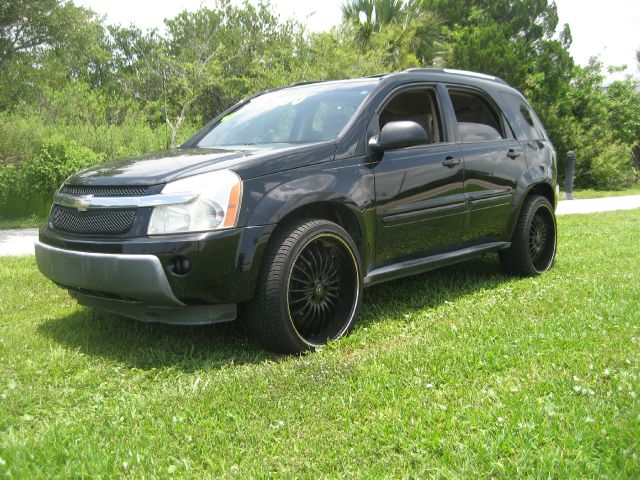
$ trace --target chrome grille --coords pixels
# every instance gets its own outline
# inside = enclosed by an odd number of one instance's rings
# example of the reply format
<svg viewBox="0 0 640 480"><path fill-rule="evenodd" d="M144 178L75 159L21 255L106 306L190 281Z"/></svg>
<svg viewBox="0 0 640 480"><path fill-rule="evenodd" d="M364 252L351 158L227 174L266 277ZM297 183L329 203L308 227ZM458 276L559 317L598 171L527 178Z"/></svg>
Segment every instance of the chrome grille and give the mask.
<svg viewBox="0 0 640 480"><path fill-rule="evenodd" d="M51 211L49 222L51 227L57 230L70 233L85 234L123 234L127 232L133 224L136 214L136 209L96 209L84 211L80 211L76 209L54 204Z"/></svg>
<svg viewBox="0 0 640 480"><path fill-rule="evenodd" d="M68 194L76 196L81 196L92 195L95 197L117 197L140 196L146 195L150 187L148 186L98 186L90 185L86 186L76 185L65 185L60 189L60 193Z"/></svg>

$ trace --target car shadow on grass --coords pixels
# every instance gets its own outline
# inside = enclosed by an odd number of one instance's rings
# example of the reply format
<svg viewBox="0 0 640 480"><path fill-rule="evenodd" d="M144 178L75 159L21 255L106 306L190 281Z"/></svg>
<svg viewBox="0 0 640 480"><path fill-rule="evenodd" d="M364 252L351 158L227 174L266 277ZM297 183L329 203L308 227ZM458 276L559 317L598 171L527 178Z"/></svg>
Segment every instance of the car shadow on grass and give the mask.
<svg viewBox="0 0 640 480"><path fill-rule="evenodd" d="M39 326L39 333L68 348L78 349L85 354L107 358L135 368L145 369L170 367L188 371L217 369L227 365L254 364L266 361L281 361L287 358L265 351L249 338L238 322L215 325L191 327L144 323L85 308L67 316L49 320ZM450 301L479 290L495 288L509 280L500 271L495 255L372 287L365 291L359 326L365 326L389 317L395 318Z"/></svg>
<svg viewBox="0 0 640 480"><path fill-rule="evenodd" d="M41 334L66 347L79 350L88 355L107 358L124 364L130 367L144 369L171 367L186 371L209 370L235 364L261 363L266 360L277 361L279 357L262 349L247 337L240 325L235 322L223 324L200 326L178 326L140 322L116 315L82 307L77 311L67 316L49 320L40 325L38 329Z"/></svg>
<svg viewBox="0 0 640 480"><path fill-rule="evenodd" d="M376 322L385 317L398 318L429 308L434 308L446 302L452 302L462 297L481 290L490 290L498 287L511 279L503 274L496 255L487 255L480 258L421 274L374 286L366 290L359 322L359 326L366 326Z"/></svg>

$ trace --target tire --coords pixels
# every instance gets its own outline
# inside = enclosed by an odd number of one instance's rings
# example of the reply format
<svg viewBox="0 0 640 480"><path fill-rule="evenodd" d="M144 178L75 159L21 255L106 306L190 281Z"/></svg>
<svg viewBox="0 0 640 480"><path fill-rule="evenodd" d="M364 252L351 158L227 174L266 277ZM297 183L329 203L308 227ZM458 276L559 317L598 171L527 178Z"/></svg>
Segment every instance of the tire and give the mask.
<svg viewBox="0 0 640 480"><path fill-rule="evenodd" d="M254 299L246 305L246 322L250 335L265 348L278 353L296 354L315 349L331 340L335 340L349 333L355 325L361 304L363 285L361 261L356 245L345 230L333 222L317 219L307 220L296 222L277 230L266 251L258 282Z"/></svg>
<svg viewBox="0 0 640 480"><path fill-rule="evenodd" d="M549 270L554 265L557 247L557 231L556 220L552 205L544 196L531 195L525 199L517 225L513 235L510 248L499 252L501 267L505 273L517 276L537 276Z"/></svg>

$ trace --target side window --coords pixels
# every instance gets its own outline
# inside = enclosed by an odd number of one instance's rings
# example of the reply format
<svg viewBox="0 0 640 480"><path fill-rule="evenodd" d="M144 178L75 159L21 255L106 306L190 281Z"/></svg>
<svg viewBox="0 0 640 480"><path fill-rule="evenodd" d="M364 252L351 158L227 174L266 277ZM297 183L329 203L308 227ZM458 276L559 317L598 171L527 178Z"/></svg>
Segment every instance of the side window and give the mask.
<svg viewBox="0 0 640 480"><path fill-rule="evenodd" d="M506 138L502 126L501 117L494 109L487 100L477 93L463 90L450 89L449 93L455 113L458 125L458 131L462 142L492 141L499 140Z"/></svg>
<svg viewBox="0 0 640 480"><path fill-rule="evenodd" d="M435 91L428 89L412 89L398 94L389 101L380 113L378 118L380 130L387 122L396 121L409 120L417 123L422 126L425 130L430 143L435 143L443 141L442 130L442 125L435 97Z"/></svg>
<svg viewBox="0 0 640 480"><path fill-rule="evenodd" d="M520 97L511 93L501 92L500 95L504 103L505 110L509 120L517 131L517 136L519 140L533 140L544 139L544 135L537 119L525 101Z"/></svg>

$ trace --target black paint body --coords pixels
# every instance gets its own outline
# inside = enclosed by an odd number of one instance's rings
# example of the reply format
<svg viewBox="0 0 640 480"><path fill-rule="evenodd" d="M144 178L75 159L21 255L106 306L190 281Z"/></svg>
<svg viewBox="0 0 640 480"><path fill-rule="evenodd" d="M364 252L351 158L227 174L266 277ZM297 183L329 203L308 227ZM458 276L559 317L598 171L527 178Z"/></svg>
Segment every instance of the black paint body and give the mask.
<svg viewBox="0 0 640 480"><path fill-rule="evenodd" d="M546 135L536 142L519 140L521 132L503 108L500 91L522 96L503 82L437 70L420 69L371 79L377 85L336 141L279 149L252 149L233 151L194 148L207 129L230 111L225 112L177 150L126 160L85 170L67 179L67 185L153 185L158 192L169 181L214 170L231 169L243 179L243 196L237 228L212 232L148 236L146 231L151 209L140 209L132 229L124 235L94 236L64 234L48 226L40 231L41 242L66 249L91 252L155 254L162 262L175 295L186 304L244 302L252 297L265 248L275 228L291 217L301 215L322 216L345 224L359 245L368 285L419 271L469 257L463 252L478 253L508 246L523 200L532 189L550 199L555 207L557 200L555 151ZM392 94L415 86L431 88L436 93L442 124L442 142L379 152L368 148L369 139L375 132L377 113ZM483 94L505 114L503 120L516 137L497 141L461 142L447 88L470 88ZM172 273L171 262L178 255L189 258L192 272L181 277Z"/></svg>

